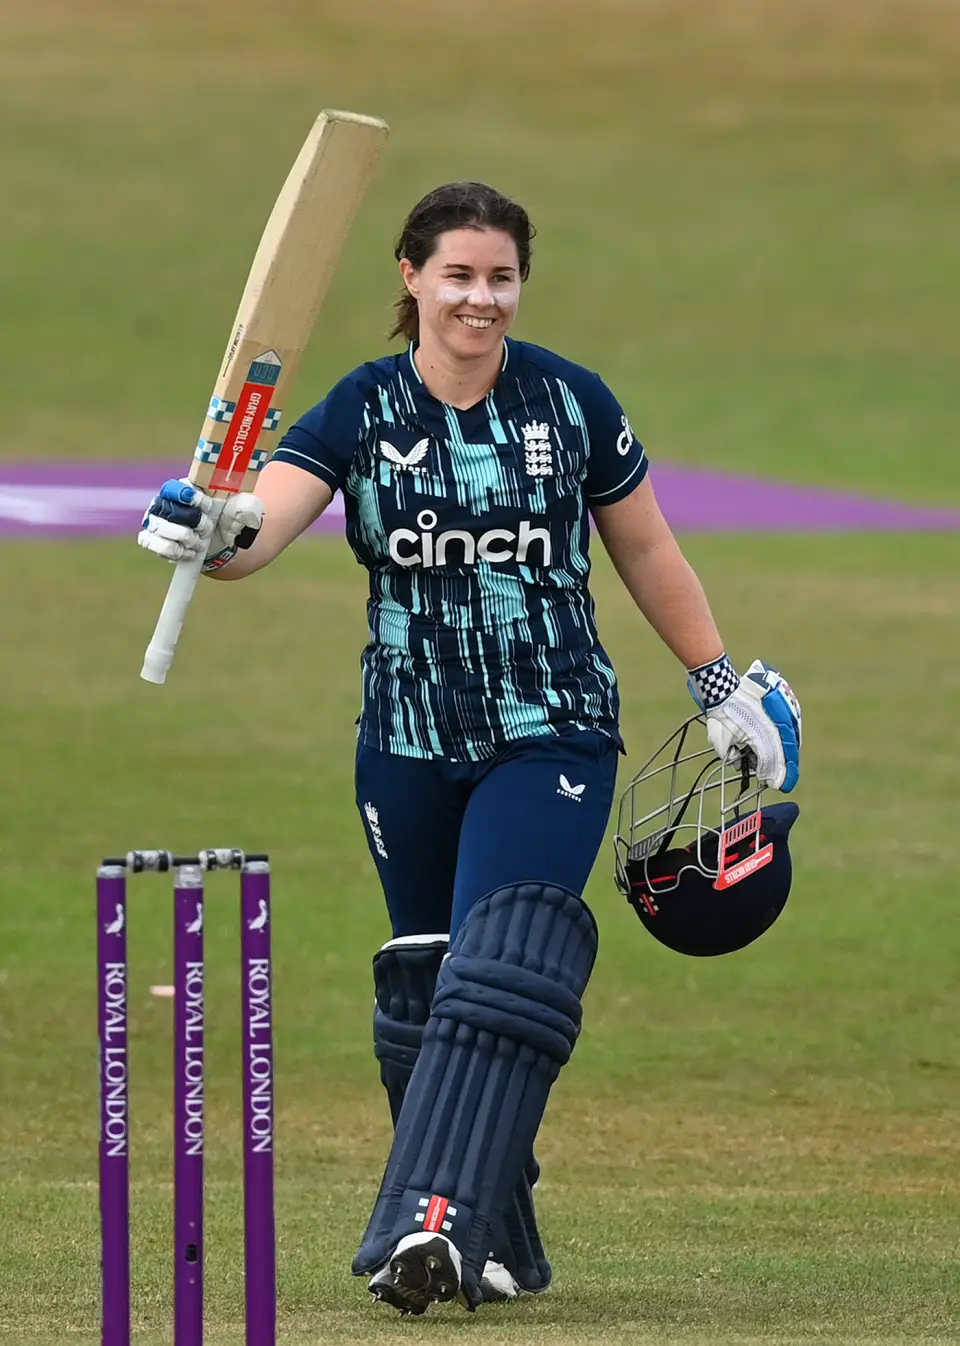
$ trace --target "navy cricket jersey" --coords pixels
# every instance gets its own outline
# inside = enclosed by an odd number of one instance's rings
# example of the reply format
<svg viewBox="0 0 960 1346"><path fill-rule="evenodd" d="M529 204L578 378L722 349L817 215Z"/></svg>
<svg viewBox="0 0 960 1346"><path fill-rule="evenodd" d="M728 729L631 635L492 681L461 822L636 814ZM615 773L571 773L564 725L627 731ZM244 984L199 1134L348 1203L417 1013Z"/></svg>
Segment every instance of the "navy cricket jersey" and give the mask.
<svg viewBox="0 0 960 1346"><path fill-rule="evenodd" d="M370 572L369 642L364 652L360 742L395 754L483 762L511 741L572 726L601 729L619 741L615 671L599 641L589 586L589 506L610 504L628 495L646 476L647 458L616 398L597 375L540 347L507 339L502 373L488 397L464 412L436 399L423 384L410 350L357 367L285 434L273 457L309 471L344 493L347 537L357 559Z"/></svg>

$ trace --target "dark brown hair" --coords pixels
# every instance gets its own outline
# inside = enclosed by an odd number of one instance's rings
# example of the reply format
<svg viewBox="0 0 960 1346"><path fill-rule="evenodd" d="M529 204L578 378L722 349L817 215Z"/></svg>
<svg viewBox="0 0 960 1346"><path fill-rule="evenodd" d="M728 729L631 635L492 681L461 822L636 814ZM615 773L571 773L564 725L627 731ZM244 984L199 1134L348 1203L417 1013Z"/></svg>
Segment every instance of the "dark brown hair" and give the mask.
<svg viewBox="0 0 960 1346"><path fill-rule="evenodd" d="M517 246L520 280L526 281L530 272L531 246L535 231L524 207L485 184L474 182L452 182L436 188L420 200L407 217L395 248L395 259L407 258L418 271L435 251L439 237L447 231L464 228L490 228L503 230L512 237ZM403 336L410 342L419 338L419 318L417 302L404 286L394 303L394 324L389 337Z"/></svg>

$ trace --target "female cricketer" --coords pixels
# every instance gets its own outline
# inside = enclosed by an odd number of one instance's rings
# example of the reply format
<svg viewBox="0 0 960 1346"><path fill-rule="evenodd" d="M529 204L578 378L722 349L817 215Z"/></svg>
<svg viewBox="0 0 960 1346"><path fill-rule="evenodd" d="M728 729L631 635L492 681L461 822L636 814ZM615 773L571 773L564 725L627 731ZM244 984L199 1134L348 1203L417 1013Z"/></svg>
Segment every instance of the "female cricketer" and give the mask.
<svg viewBox="0 0 960 1346"><path fill-rule="evenodd" d="M535 1221L533 1144L551 1086L580 1033L581 1000L596 954L597 927L581 896L603 838L614 795L620 739L616 675L598 637L589 585L590 520L638 608L684 667L717 755L752 752L760 782L791 790L799 772L799 715L776 670L756 662L741 679L727 655L703 591L657 506L645 452L619 403L600 377L552 352L508 337L530 269L533 230L524 208L482 183L439 186L413 207L395 249L403 284L393 334L405 338L405 350L355 368L286 433L253 494L233 497L213 526L207 498L184 481L166 482L145 515L138 542L172 562L204 552L206 572L221 580L239 579L269 564L343 492L348 544L369 573L369 641L364 651L356 771L357 804L386 898L393 937L375 957L375 1049L397 1129L384 1180L353 1268L378 1298L406 1313L423 1313L433 1301L458 1297L467 1306L546 1288L552 1277Z"/></svg>

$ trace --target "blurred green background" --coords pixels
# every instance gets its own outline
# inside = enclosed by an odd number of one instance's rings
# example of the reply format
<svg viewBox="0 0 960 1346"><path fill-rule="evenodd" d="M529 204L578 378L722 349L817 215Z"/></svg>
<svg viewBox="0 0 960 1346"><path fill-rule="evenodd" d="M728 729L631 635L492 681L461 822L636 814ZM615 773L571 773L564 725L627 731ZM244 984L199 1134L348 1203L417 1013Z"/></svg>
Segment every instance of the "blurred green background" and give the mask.
<svg viewBox="0 0 960 1346"><path fill-rule="evenodd" d="M468 1317L455 1307L411 1324L374 1309L347 1267L378 1182L389 1126L369 1046L370 955L389 932L352 798L352 749L365 579L338 539L306 540L248 584L201 587L169 685L159 691L136 678L167 575L125 539L2 543L4 805L0 813L0 1342L97 1341L96 1109L93 872L100 853L137 845L241 844L275 853L281 1330L283 1342L693 1343L952 1342L960 1339L956 797L959 589L954 535L683 537L738 663L760 654L783 666L804 702L807 739L794 894L779 926L749 951L718 962L687 962L653 944L613 889L607 850L590 885L603 943L576 1058L555 1092L543 1134L542 1220L558 1279L549 1296ZM186 0L3 0L0 10L0 355L4 396L2 459L189 457L259 231L308 125L324 105L384 115L394 132L302 368L291 413L312 404L345 369L386 349L395 235L409 206L438 180L483 177L526 202L540 231L519 331L603 372L654 457L941 504L958 504L960 104L960 9L950 0L767 0L421 1L417 5ZM171 976L168 887L148 878L132 896L137 1342L170 1341L170 1006L148 990ZM242 1341L235 898L230 880L210 881L209 1341ZM622 677L628 775L688 710L681 677L598 555L595 578L602 632Z"/></svg>

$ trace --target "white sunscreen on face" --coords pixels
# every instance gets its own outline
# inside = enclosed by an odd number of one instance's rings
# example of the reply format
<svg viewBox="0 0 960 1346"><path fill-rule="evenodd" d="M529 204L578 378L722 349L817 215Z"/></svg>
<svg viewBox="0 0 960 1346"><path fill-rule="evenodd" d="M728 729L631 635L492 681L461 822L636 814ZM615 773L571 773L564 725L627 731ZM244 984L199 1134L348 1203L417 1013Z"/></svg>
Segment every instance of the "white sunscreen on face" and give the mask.
<svg viewBox="0 0 960 1346"><path fill-rule="evenodd" d="M451 307L463 304L482 309L493 306L505 313L514 313L518 307L520 291L519 283L501 286L495 289L482 279L478 279L470 283L459 285L448 281L438 288L437 297L441 304Z"/></svg>

